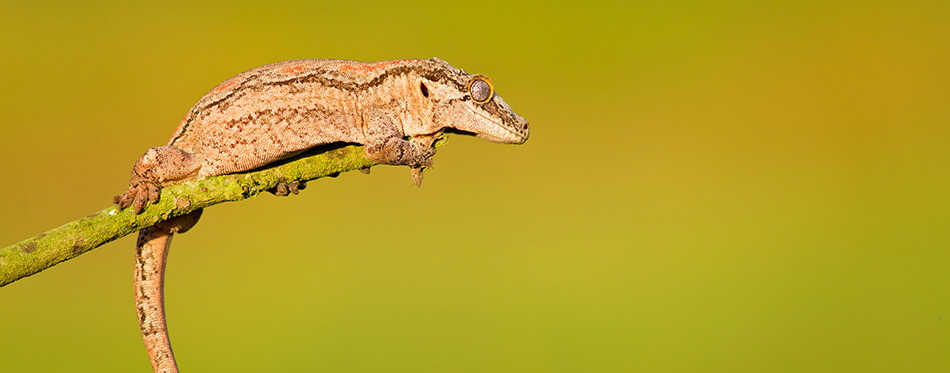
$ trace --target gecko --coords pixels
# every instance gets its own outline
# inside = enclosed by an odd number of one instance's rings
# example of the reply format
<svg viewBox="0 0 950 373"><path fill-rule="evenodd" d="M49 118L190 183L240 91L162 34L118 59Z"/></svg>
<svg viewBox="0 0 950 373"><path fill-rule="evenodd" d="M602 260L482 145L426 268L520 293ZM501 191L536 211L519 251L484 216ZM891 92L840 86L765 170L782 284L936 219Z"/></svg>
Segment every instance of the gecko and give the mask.
<svg viewBox="0 0 950 373"><path fill-rule="evenodd" d="M377 164L410 166L412 182L421 185L424 170L432 165L436 141L446 132L469 134L497 143L520 144L528 140L529 123L514 111L495 91L492 81L484 75L470 74L437 58L367 62L326 59L291 60L269 64L246 71L224 81L198 100L181 121L166 146L152 147L134 164L128 190L112 198L119 210L130 207L137 215L149 204L159 200L162 187L205 177L248 171L298 154L314 147L336 143L354 143L363 145L366 156ZM187 231L199 220L202 209L171 219L141 230L136 245L134 290L140 328L154 372L178 372L169 340L164 311L163 289L165 264L172 236ZM274 193L278 195L295 194L306 185L291 183L280 185Z"/></svg>

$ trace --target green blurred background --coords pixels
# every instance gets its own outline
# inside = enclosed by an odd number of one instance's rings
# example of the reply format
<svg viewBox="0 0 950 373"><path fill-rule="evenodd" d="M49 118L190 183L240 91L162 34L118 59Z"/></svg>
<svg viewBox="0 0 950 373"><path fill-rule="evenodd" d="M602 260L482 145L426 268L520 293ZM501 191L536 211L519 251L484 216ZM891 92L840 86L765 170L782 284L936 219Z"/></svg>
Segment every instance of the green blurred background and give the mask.
<svg viewBox="0 0 950 373"><path fill-rule="evenodd" d="M172 340L181 368L188 372L289 371L370 372L871 371L945 371L950 368L950 149L950 5L946 2L709 2L695 1L584 3L479 1L451 5L434 2L254 2L136 4L135 2L5 2L0 17L0 171L0 247L104 208L126 185L131 165L149 147L164 144L188 108L213 86L236 73L271 62L300 58L375 60L439 57L462 69L491 76L499 93L532 124L531 139L522 146L504 146L458 135L448 141L421 189L412 188L407 168L377 167L369 177L355 172L314 182L298 197L257 199L209 208L196 229L175 239L167 275L167 308ZM0 372L150 371L137 328L131 289L134 237L130 236L0 289Z"/></svg>

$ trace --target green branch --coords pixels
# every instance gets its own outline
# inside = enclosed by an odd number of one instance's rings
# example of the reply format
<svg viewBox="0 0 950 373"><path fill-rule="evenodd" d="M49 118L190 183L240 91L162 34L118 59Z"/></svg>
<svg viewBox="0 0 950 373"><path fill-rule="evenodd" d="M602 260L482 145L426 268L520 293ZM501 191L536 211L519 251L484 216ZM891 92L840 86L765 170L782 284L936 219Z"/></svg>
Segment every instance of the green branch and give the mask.
<svg viewBox="0 0 950 373"><path fill-rule="evenodd" d="M342 172L367 168L375 164L365 156L362 146L351 145L326 151L315 155L300 157L288 162L279 162L262 169L247 173L216 176L173 185L163 188L159 202L146 208L142 213L137 215L131 212L131 207L119 212L113 206L9 246L0 249L0 287L38 272L161 221L220 203L243 200L273 188L282 182L306 181L327 176L334 176Z"/></svg>

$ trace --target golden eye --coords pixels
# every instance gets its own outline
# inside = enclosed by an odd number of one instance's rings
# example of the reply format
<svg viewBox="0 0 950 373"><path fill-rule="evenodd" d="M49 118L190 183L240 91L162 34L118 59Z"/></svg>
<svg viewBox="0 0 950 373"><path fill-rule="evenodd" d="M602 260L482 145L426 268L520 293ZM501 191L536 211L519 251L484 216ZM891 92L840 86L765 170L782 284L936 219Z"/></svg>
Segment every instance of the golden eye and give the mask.
<svg viewBox="0 0 950 373"><path fill-rule="evenodd" d="M493 96L493 86L490 80L486 77L482 75L476 75L468 82L468 89L472 98L476 103L483 104L491 100Z"/></svg>

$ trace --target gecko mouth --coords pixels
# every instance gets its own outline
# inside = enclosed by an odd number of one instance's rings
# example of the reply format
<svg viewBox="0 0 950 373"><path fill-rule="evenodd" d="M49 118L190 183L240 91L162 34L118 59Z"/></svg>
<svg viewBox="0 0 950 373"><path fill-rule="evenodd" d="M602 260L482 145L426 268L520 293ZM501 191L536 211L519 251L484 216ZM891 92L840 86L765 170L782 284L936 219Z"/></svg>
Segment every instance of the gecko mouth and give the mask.
<svg viewBox="0 0 950 373"><path fill-rule="evenodd" d="M490 102L479 108L468 107L472 113L477 115L481 120L479 131L475 136L494 142L520 144L525 142L528 137L528 125L527 121L508 110L503 110L506 106L502 107L496 102ZM497 119L488 112L490 111L497 116L508 116L516 124L510 125L506 123L506 121ZM501 100L496 94L495 99Z"/></svg>
<svg viewBox="0 0 950 373"><path fill-rule="evenodd" d="M473 132L466 131L454 128L445 128L442 132L449 134L455 134L475 137L477 134Z"/></svg>

